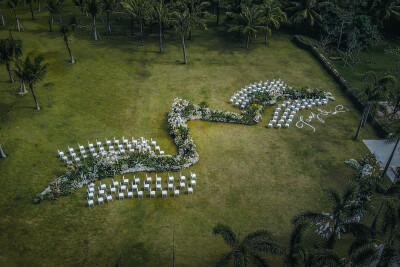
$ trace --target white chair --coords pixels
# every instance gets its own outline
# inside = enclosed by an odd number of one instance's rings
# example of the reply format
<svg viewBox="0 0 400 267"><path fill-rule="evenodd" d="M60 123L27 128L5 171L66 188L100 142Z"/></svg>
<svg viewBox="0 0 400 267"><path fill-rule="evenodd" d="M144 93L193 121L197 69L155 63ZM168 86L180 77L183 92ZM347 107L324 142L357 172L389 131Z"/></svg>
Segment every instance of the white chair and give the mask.
<svg viewBox="0 0 400 267"><path fill-rule="evenodd" d="M126 146L128 151L129 149L129 152L132 148L132 145L128 143Z"/></svg>
<svg viewBox="0 0 400 267"><path fill-rule="evenodd" d="M96 143L97 147L101 147L101 145L102 143L96 139Z"/></svg>
<svg viewBox="0 0 400 267"><path fill-rule="evenodd" d="M108 204L110 201L113 201L112 195L109 195L105 194L105 196Z"/></svg>
<svg viewBox="0 0 400 267"><path fill-rule="evenodd" d="M143 197L143 191L139 191L137 192L138 194L137 193L138 198L141 197Z"/></svg>
<svg viewBox="0 0 400 267"><path fill-rule="evenodd" d="M135 185L132 181L131 184L132 190L134 190L138 191L138 187L136 183Z"/></svg>
<svg viewBox="0 0 400 267"><path fill-rule="evenodd" d="M187 180L185 179L187 178L180 173L180 182Z"/></svg>
<svg viewBox="0 0 400 267"><path fill-rule="evenodd" d="M124 135L122 138L123 145L124 144L128 145L129 141L129 140L124 138Z"/></svg>
<svg viewBox="0 0 400 267"><path fill-rule="evenodd" d="M162 199L164 196L167 197L167 192L168 191L164 190L162 192Z"/></svg>
<svg viewBox="0 0 400 267"><path fill-rule="evenodd" d="M134 175L134 178L135 184L139 184L140 182L140 178L136 178Z"/></svg>
<svg viewBox="0 0 400 267"><path fill-rule="evenodd" d="M129 197L133 198L133 190L131 191L128 190L127 192L128 196L129 199Z"/></svg>
<svg viewBox="0 0 400 267"><path fill-rule="evenodd" d="M94 206L94 201L91 199L87 198L88 204L89 209L91 207L89 206Z"/></svg>
<svg viewBox="0 0 400 267"><path fill-rule="evenodd" d="M160 151L160 146L155 146L155 151Z"/></svg>
<svg viewBox="0 0 400 267"><path fill-rule="evenodd" d="M74 159L76 163L80 162L80 158L78 157L77 157Z"/></svg>
<svg viewBox="0 0 400 267"><path fill-rule="evenodd" d="M98 158L100 156L96 153L94 153L92 154L93 158Z"/></svg>
<svg viewBox="0 0 400 267"><path fill-rule="evenodd" d="M163 182L162 181L161 177L158 177L156 173L156 184L159 183Z"/></svg>
<svg viewBox="0 0 400 267"><path fill-rule="evenodd" d="M173 183L174 181L174 177L172 176L170 176L169 172L168 175L168 181L169 183Z"/></svg>
<svg viewBox="0 0 400 267"><path fill-rule="evenodd" d="M118 148L119 150L123 149L123 145L122 144L118 144Z"/></svg>
<svg viewBox="0 0 400 267"><path fill-rule="evenodd" d="M59 150L57 150L58 152L59 157L62 158L64 157L64 152L63 152Z"/></svg>
<svg viewBox="0 0 400 267"><path fill-rule="evenodd" d="M159 152L161 156L165 155L164 151L161 151Z"/></svg>
<svg viewBox="0 0 400 267"><path fill-rule="evenodd" d="M72 152L71 155L71 156L74 160L76 157L76 153Z"/></svg>
<svg viewBox="0 0 400 267"><path fill-rule="evenodd" d="M109 185L111 195L112 193L116 193L116 188L115 187L111 187L111 185Z"/></svg>
<svg viewBox="0 0 400 267"><path fill-rule="evenodd" d="M99 194L97 197L98 202L99 206L100 204L104 204L104 198L103 197L99 197Z"/></svg>
<svg viewBox="0 0 400 267"><path fill-rule="evenodd" d="M106 145L109 146L111 145L111 140L109 140L106 138L105 137L106 143Z"/></svg>
<svg viewBox="0 0 400 267"><path fill-rule="evenodd" d="M180 189L187 187L185 186L187 185L183 182L181 182L180 185Z"/></svg>
<svg viewBox="0 0 400 267"><path fill-rule="evenodd" d="M189 177L192 179L196 179L196 174L191 172L190 171L191 176Z"/></svg>
<svg viewBox="0 0 400 267"><path fill-rule="evenodd" d="M174 196L179 196L180 192L179 190L174 190Z"/></svg>
<svg viewBox="0 0 400 267"><path fill-rule="evenodd" d="M193 194L193 187L189 187L188 185L187 190L188 195L191 194Z"/></svg>
<svg viewBox="0 0 400 267"><path fill-rule="evenodd" d="M123 175L123 182L125 185L129 184L129 179L127 178L125 179Z"/></svg>
<svg viewBox="0 0 400 267"><path fill-rule="evenodd" d="M89 200L90 198L94 198L94 193L89 191L88 189L87 191Z"/></svg>
<svg viewBox="0 0 400 267"><path fill-rule="evenodd" d="M127 189L126 185L124 184L119 183L121 191L126 191Z"/></svg>
<svg viewBox="0 0 400 267"><path fill-rule="evenodd" d="M150 190L149 194L150 192L149 197L152 198L150 197L155 197L155 195L156 191L152 191L150 187L149 192Z"/></svg>
<svg viewBox="0 0 400 267"><path fill-rule="evenodd" d="M156 146L156 141L154 141L151 137L151 144L152 146Z"/></svg>
<svg viewBox="0 0 400 267"><path fill-rule="evenodd" d="M94 152L95 154L95 150L92 146L90 149L89 147L89 152L93 154Z"/></svg>
<svg viewBox="0 0 400 267"><path fill-rule="evenodd" d="M144 181L144 188L145 192L146 190L150 190L150 184L146 184Z"/></svg>
<svg viewBox="0 0 400 267"><path fill-rule="evenodd" d="M101 196L105 194L105 190L101 189L98 187L98 192L100 193L97 193Z"/></svg>
<svg viewBox="0 0 400 267"><path fill-rule="evenodd" d="M62 157L63 161L68 162L68 157L66 156L64 156Z"/></svg>
<svg viewBox="0 0 400 267"><path fill-rule="evenodd" d="M148 177L146 173L146 182L150 184L152 183L152 177Z"/></svg>
<svg viewBox="0 0 400 267"><path fill-rule="evenodd" d="M137 140L135 140L132 136L132 144L136 146L137 146L138 143Z"/></svg>
<svg viewBox="0 0 400 267"><path fill-rule="evenodd" d="M110 152L114 150L114 147L110 145L109 148L109 150Z"/></svg>
<svg viewBox="0 0 400 267"><path fill-rule="evenodd" d="M158 190L162 191L162 185L160 184L156 184L156 190Z"/></svg>
<svg viewBox="0 0 400 267"><path fill-rule="evenodd" d="M94 148L94 146L92 142L91 144L88 140L88 147L89 149Z"/></svg>
<svg viewBox="0 0 400 267"><path fill-rule="evenodd" d="M117 138L116 140L114 136L114 145L119 145L119 140Z"/></svg>
<svg viewBox="0 0 400 267"><path fill-rule="evenodd" d="M196 185L196 180L191 180L190 183L192 187Z"/></svg>
<svg viewBox="0 0 400 267"><path fill-rule="evenodd" d="M172 189L173 190L174 189L174 185L171 183L169 184L168 185L168 190Z"/></svg>
<svg viewBox="0 0 400 267"><path fill-rule="evenodd" d="M118 187L119 185L118 181L114 181L112 178L112 182L114 187Z"/></svg>
<svg viewBox="0 0 400 267"><path fill-rule="evenodd" d="M74 149L69 147L68 145L69 154L70 153L71 155L74 151Z"/></svg>
<svg viewBox="0 0 400 267"><path fill-rule="evenodd" d="M120 191L119 192L118 197L120 201L121 198L124 199L124 193Z"/></svg>
<svg viewBox="0 0 400 267"><path fill-rule="evenodd" d="M83 146L78 143L78 146L80 151L83 150L84 150L84 146Z"/></svg>
<svg viewBox="0 0 400 267"><path fill-rule="evenodd" d="M103 191L104 190L106 189L106 184L101 184L101 181L99 181L100 187Z"/></svg>

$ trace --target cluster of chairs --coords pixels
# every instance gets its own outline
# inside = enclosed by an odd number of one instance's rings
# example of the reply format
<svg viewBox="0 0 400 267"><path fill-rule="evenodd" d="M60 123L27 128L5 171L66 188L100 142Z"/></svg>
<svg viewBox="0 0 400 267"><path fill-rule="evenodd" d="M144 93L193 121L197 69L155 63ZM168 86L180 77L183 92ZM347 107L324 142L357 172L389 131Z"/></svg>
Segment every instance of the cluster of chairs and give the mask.
<svg viewBox="0 0 400 267"><path fill-rule="evenodd" d="M114 199L113 195L119 200L127 198L143 198L146 191L148 191L149 198L156 197L156 192L158 191L162 192L159 194L163 198L168 196L168 192L171 191L173 196L178 196L186 191L188 195L193 193L193 189L196 184L196 174L191 172L188 179L180 172L179 180L175 183L175 178L169 174L163 187L162 178L156 174L155 179L155 185L153 182L153 178L146 174L146 178L143 179L143 185L140 179L135 176L131 181L123 176L122 182L112 180L112 183L107 186L100 181L96 191L94 182L88 185L87 194L87 202L89 208L95 204L95 195L97 198L97 203L102 205L106 201L108 203Z"/></svg>
<svg viewBox="0 0 400 267"><path fill-rule="evenodd" d="M95 158L100 157L110 159L116 159L118 155L124 154L128 152L135 152L135 148L138 153L147 153L154 154L159 153L159 155L164 155L164 153L156 143L156 141L151 138L151 140L148 140L143 137L137 140L132 137L131 140L122 137L122 142L114 137L113 141L106 138L104 144L96 139L96 143L95 144L88 142L88 146L86 147L78 143L78 148L80 156L79 157L73 148L68 146L68 153L70 154L70 158L62 151L58 150L59 157L69 165L73 164L73 162L78 163L81 161L81 157L84 161L88 156L87 149L90 154Z"/></svg>
<svg viewBox="0 0 400 267"><path fill-rule="evenodd" d="M286 85L281 79L277 80L274 79L273 81L269 82L268 80L265 82L260 81L245 87L235 93L231 98L229 102L234 104L235 106L240 108L243 109L247 106L251 99L252 98L248 95L251 93L255 92L268 93L271 95L276 95L281 94L282 90L285 91L287 87L287 83Z"/></svg>
<svg viewBox="0 0 400 267"><path fill-rule="evenodd" d="M281 104L279 104L274 113L273 117L270 121L268 125L269 128L274 127L279 128L283 127L288 128L292 122L294 117L299 110L310 109L314 106L326 105L329 101L325 98L319 98L313 98L309 99L305 98L303 99L297 99L292 102L292 100L285 101ZM284 111L279 119L279 115L282 110Z"/></svg>

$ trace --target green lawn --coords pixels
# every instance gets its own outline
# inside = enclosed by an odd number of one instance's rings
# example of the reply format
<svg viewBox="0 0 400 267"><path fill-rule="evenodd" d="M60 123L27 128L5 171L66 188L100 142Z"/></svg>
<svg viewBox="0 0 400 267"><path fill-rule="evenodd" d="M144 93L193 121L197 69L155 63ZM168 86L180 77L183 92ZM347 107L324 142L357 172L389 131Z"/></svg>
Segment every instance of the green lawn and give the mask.
<svg viewBox="0 0 400 267"><path fill-rule="evenodd" d="M145 46L139 46L138 35L135 40L121 29L112 37L105 37L105 25L100 23L101 41L88 40L88 30L77 32L69 45L78 63L70 65L65 45L56 32L47 32L47 14L43 12L34 24L30 23L28 9L21 15L26 32L12 34L24 42L24 56L43 54L50 66L46 80L37 86L37 95L42 111L36 111L30 94L21 99L11 94L14 85L7 83L8 76L3 65L0 75L1 144L8 157L0 160L0 266L21 266L87 265L110 266L122 255L121 265L151 266L172 264L172 235L175 224L176 266L210 266L227 248L220 237L211 236L212 227L221 222L231 225L241 236L259 228L269 229L283 246L287 246L290 229L290 218L307 209L327 210L329 205L321 189L330 186L341 189L355 174L343 161L350 158L359 158L368 151L360 140L378 138L369 125L364 128L358 142L352 141L360 114L337 85L310 54L292 44L290 35L276 32L264 46L262 36L252 42L248 51L239 41L226 36L223 28L210 28L208 32L194 32L193 41L187 41L188 65L182 65L182 50L177 32L167 32L163 54L158 54L157 35L146 35ZM175 97L180 97L199 103L205 100L212 109L236 110L227 102L234 92L253 81L280 78L296 88L303 86L317 87L332 92L337 100L328 104L327 109L334 109L335 105L342 104L351 111L326 117L326 124L314 120L315 134L310 128L298 129L293 125L288 129L265 129L274 108L267 110L261 123L255 126L249 126L193 121L189 123L200 157L198 164L182 173L195 172L199 180L192 196L117 201L90 209L86 207L86 192L84 188L56 201L45 201L38 205L32 205L32 198L45 188L47 184L66 171L66 167L57 156L57 150L98 139L127 136L154 138L168 154L176 154L176 148L166 129L166 115ZM274 266L281 264L278 259L272 259ZM309 116L311 111L303 111L300 115ZM1 39L9 34L2 30ZM104 181L110 184L111 178Z"/></svg>

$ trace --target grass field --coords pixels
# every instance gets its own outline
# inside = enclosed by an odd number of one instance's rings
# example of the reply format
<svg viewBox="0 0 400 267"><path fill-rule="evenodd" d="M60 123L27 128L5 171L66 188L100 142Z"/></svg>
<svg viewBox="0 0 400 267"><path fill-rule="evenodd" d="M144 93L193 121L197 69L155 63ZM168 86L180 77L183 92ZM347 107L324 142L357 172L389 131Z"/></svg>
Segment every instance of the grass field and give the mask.
<svg viewBox="0 0 400 267"><path fill-rule="evenodd" d="M28 9L21 15L26 32L12 34L24 42L24 56L42 54L50 65L47 79L38 85L36 92L42 111L36 111L30 94L21 99L11 94L15 86L7 82L8 77L4 65L0 75L1 144L8 157L0 160L0 266L22 266L86 265L111 266L122 254L121 265L151 266L172 264L172 235L175 227L176 266L210 266L227 249L221 238L211 235L212 227L219 222L228 224L243 235L259 228L265 228L273 232L279 243L286 247L291 228L289 219L307 209L327 210L329 206L321 189L330 186L340 189L353 178L354 172L342 162L350 158L360 158L368 151L360 140L378 138L369 125L363 129L358 142L352 141L360 114L337 85L310 54L292 44L290 34L274 33L267 45L262 44L263 38L254 39L247 51L239 41L226 36L223 28L211 28L206 32L194 31L193 41L187 41L188 65L182 65L182 51L177 32L167 32L164 53L158 54L157 35L146 35L145 46L139 46L138 36L134 39L121 29L112 37L105 37L105 25L100 23L101 41L88 40L89 30L76 32L70 45L77 62L70 65L64 42L56 32L47 32L47 14L43 12L35 23L30 23ZM327 109L333 109L338 103L348 108L350 112L327 116L325 125L314 120L315 132L308 128L265 129L273 110L267 110L261 123L255 126L246 126L193 121L189 123L201 160L184 174L194 170L199 179L193 195L174 198L139 199L118 201L91 209L86 208L86 192L84 188L56 201L45 201L37 206L32 204L33 197L55 178L65 172L66 167L57 156L57 150L105 137L140 136L156 139L167 154L176 154L176 148L166 129L166 115L174 98L179 97L199 103L206 100L212 109L236 110L226 102L234 92L253 81L280 78L296 88L303 86L317 87L333 93L337 101L329 103ZM281 265L279 259L272 259L273 266ZM3 29L1 39L9 34ZM301 115L309 116L310 111L304 111ZM110 184L111 178L104 181Z"/></svg>

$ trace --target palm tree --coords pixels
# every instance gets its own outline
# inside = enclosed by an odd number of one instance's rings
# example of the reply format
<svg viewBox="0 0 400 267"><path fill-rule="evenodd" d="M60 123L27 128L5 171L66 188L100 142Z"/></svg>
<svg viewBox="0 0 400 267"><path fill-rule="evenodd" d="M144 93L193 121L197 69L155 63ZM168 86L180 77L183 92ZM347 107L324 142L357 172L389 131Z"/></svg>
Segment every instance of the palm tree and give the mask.
<svg viewBox="0 0 400 267"><path fill-rule="evenodd" d="M268 33L270 36L272 31L271 27L273 25L277 30L279 27L281 22L285 21L287 19L286 14L286 13L282 11L279 0L264 0L262 4L262 7L264 11L264 14L261 20L263 25L265 26L265 44L267 43L267 39Z"/></svg>
<svg viewBox="0 0 400 267"><path fill-rule="evenodd" d="M366 88L363 94L365 105L355 137L354 139L357 140L361 127L365 124L371 108L376 105L378 101L382 100L387 92L388 86L395 83L395 78L392 76L385 76L380 78L373 72L368 72L364 75L364 79L367 83Z"/></svg>
<svg viewBox="0 0 400 267"><path fill-rule="evenodd" d="M34 20L34 15L32 6L32 2L35 0L26 0L28 3L30 7L30 9L32 20Z"/></svg>
<svg viewBox="0 0 400 267"><path fill-rule="evenodd" d="M258 230L245 236L244 238L240 240L239 236L235 234L229 226L221 224L216 225L211 232L215 235L221 235L224 240L230 247L231 251L222 256L218 261L216 265L219 266L229 266L229 263L233 261L233 265L238 267L241 266L249 266L253 264L257 266L268 266L267 261L262 257L260 253L270 253L276 255L284 255L284 251L279 246L273 238L271 233L266 230Z"/></svg>
<svg viewBox="0 0 400 267"><path fill-rule="evenodd" d="M154 2L154 6L155 14L158 20L159 26L159 52L162 53L163 33L163 27L167 27L171 22L171 4L169 3L164 3L164 0L155 0Z"/></svg>
<svg viewBox="0 0 400 267"><path fill-rule="evenodd" d="M73 0L74 5L80 9L82 16L84 16L84 14L86 6L85 0Z"/></svg>
<svg viewBox="0 0 400 267"><path fill-rule="evenodd" d="M384 22L389 20L392 16L393 17L398 20L400 20L400 3L396 0L368 0L366 6L368 14L377 22L379 23L382 27Z"/></svg>
<svg viewBox="0 0 400 267"><path fill-rule="evenodd" d="M110 13L114 12L114 11L116 8L116 4L117 4L115 0L102 0L102 4L101 7L103 12L106 12L107 18L107 34L108 36L111 35L111 30L110 17Z"/></svg>
<svg viewBox="0 0 400 267"><path fill-rule="evenodd" d="M69 26L61 26L59 32L60 35L63 39L66 44L67 49L70 56L71 62L72 63L76 62L75 61L72 54L71 50L69 46L68 40L71 34L71 33L68 27Z"/></svg>
<svg viewBox="0 0 400 267"><path fill-rule="evenodd" d="M289 249L288 253L284 256L284 262L286 266L294 267L300 265L300 263L305 263L307 259L307 249L303 241L304 241L305 236L309 233L312 228L312 223L305 221L295 225L290 237Z"/></svg>
<svg viewBox="0 0 400 267"><path fill-rule="evenodd" d="M5 26L6 25L4 17L2 12L0 9L0 15L2 26Z"/></svg>
<svg viewBox="0 0 400 267"><path fill-rule="evenodd" d="M152 12L152 8L153 8L150 1L146 0L125 0L121 2L121 4L126 11L131 15L138 20L139 20L140 26L141 41L141 45L144 45L143 32L143 24L145 20L147 20Z"/></svg>
<svg viewBox="0 0 400 267"><path fill-rule="evenodd" d="M6 156L2 149L1 143L0 145L0 158L6 158Z"/></svg>
<svg viewBox="0 0 400 267"><path fill-rule="evenodd" d="M40 111L40 108L33 88L36 83L44 79L47 73L47 70L49 65L47 63L43 65L42 64L44 58L40 56L35 57L34 61L32 63L28 55L28 57L26 57L25 61L20 61L22 60L17 61L15 68L15 73L20 73L25 81L27 82L30 89L36 105L36 109Z"/></svg>
<svg viewBox="0 0 400 267"><path fill-rule="evenodd" d="M93 23L93 32L94 40L98 40L98 37L96 23L96 17L98 13L100 10L100 4L99 0L88 0L86 1L86 5L88 12L92 15Z"/></svg>
<svg viewBox="0 0 400 267"><path fill-rule="evenodd" d="M19 58L22 54L22 49L23 45L21 40L14 40L10 30L10 33L9 38L0 40L0 62L1 64L5 64L7 70L9 74L10 82L14 84L14 81L11 70L11 65L10 67L11 62Z"/></svg>
<svg viewBox="0 0 400 267"><path fill-rule="evenodd" d="M41 12L41 0L37 0L38 4L38 12Z"/></svg>
<svg viewBox="0 0 400 267"><path fill-rule="evenodd" d="M19 3L19 0L7 0L7 5L8 7L13 9L14 15L16 20L17 26L17 30L20 31L21 31L21 27L23 31L22 25L20 23L19 18L16 12L16 9Z"/></svg>
<svg viewBox="0 0 400 267"><path fill-rule="evenodd" d="M213 0L214 6L215 4L216 12L216 23L217 27L219 25L220 11L221 6L225 0Z"/></svg>
<svg viewBox="0 0 400 267"><path fill-rule="evenodd" d="M210 2L203 2L203 0L188 0L189 18L188 23L189 21L188 28L188 40L192 40L192 31L198 27L201 27L207 31L206 22L203 17L208 13L204 10L209 6Z"/></svg>
<svg viewBox="0 0 400 267"><path fill-rule="evenodd" d="M172 17L171 21L180 32L181 42L183 50L184 62L184 64L187 64L186 50L185 41L185 33L187 32L190 22L189 23L190 17L190 15L188 5L184 2L181 1L176 3L174 11L172 13Z"/></svg>
<svg viewBox="0 0 400 267"><path fill-rule="evenodd" d="M62 4L63 3L59 0L47 0L48 12L49 10L50 15L50 19L48 23L49 24L50 32L52 32L52 25L54 22L54 16L60 14L61 14Z"/></svg>
<svg viewBox="0 0 400 267"><path fill-rule="evenodd" d="M262 25L263 15L264 17L263 9L259 7L261 6L253 5L250 9L247 5L243 4L242 7L242 11L239 16L237 20L237 25L232 27L228 30L228 32L237 31L239 31L245 34L247 33L246 49L247 48L248 50L250 40L250 36L253 32L253 34L257 33L259 29L266 29L266 27Z"/></svg>
<svg viewBox="0 0 400 267"><path fill-rule="evenodd" d="M341 234L345 233L352 223L359 221L368 208L368 203L359 199L359 187L354 183L350 183L346 189L342 196L335 190L331 188L329 189L324 189L324 193L327 195L331 205L331 211L330 213L315 211L308 211L296 216L291 222L296 225L306 221L310 221L316 223L317 226L320 226L317 232L321 236L326 239L324 247L331 249L335 246L336 238L341 238Z"/></svg>
<svg viewBox="0 0 400 267"><path fill-rule="evenodd" d="M319 12L319 8L326 4L327 2L326 1L310 0L297 0L289 2L288 6L286 9L287 12L291 14L290 18L293 23L294 27L296 23L300 22L303 27L305 21L307 21L310 26L313 26L316 20L322 21L322 16L317 12Z"/></svg>

